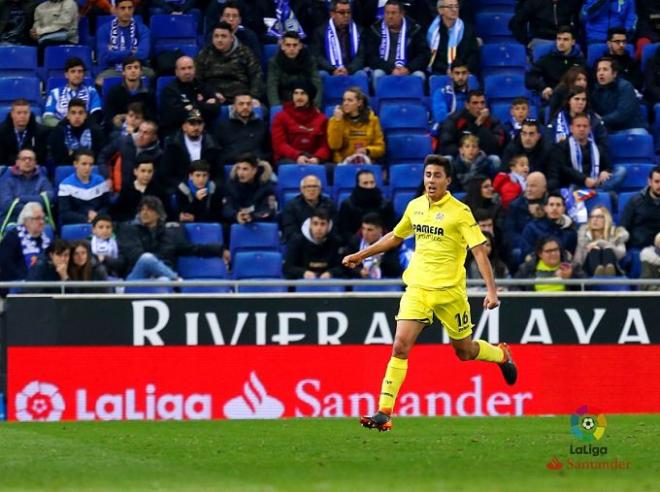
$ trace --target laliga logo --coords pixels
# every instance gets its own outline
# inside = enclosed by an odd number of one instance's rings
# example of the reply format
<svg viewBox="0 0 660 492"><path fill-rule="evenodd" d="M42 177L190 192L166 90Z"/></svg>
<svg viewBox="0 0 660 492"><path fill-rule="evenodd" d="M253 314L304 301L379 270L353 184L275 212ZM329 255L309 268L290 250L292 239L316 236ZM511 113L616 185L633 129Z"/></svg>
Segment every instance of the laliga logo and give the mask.
<svg viewBox="0 0 660 492"><path fill-rule="evenodd" d="M271 419L281 417L284 413L284 405L277 399L268 395L265 388L254 371L252 371L249 377L249 381L244 382L243 391L243 395L231 399L224 405L223 412L228 419Z"/></svg>
<svg viewBox="0 0 660 492"><path fill-rule="evenodd" d="M606 417L600 410L593 407L588 408L586 404L577 409L575 413L571 415L570 421L572 434L582 441L589 442L600 440L604 435L607 425Z"/></svg>
<svg viewBox="0 0 660 492"><path fill-rule="evenodd" d="M65 403L63 398L59 391L58 387L50 383L36 381L32 381L25 386L16 396L15 400L16 414L17 421L59 421L65 408Z"/></svg>

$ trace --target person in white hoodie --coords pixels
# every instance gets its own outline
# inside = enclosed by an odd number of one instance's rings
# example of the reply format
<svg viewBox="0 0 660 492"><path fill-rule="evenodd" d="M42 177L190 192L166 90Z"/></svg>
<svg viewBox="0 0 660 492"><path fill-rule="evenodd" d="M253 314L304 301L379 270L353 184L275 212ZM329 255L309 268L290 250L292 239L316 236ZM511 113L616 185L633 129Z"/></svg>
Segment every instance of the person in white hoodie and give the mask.
<svg viewBox="0 0 660 492"><path fill-rule="evenodd" d="M640 253L641 267L641 273L640 278L655 279L659 281L654 285L648 285L640 287L643 290L647 290L660 291L660 231L655 237L653 245L643 248Z"/></svg>

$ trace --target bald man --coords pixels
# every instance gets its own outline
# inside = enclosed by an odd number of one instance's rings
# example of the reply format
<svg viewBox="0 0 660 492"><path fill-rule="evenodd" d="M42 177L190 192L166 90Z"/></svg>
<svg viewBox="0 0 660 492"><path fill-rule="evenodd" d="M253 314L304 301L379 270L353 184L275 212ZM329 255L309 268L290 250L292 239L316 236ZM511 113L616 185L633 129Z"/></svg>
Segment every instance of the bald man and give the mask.
<svg viewBox="0 0 660 492"><path fill-rule="evenodd" d="M288 242L291 237L298 233L304 221L311 216L313 210L317 208L323 208L329 211L331 220L335 221L336 215L336 208L334 203L330 197L322 194L321 182L318 177L311 175L306 175L300 182L300 193L292 199L287 202L281 215L281 228L284 241Z"/></svg>
<svg viewBox="0 0 660 492"><path fill-rule="evenodd" d="M172 135L179 129L192 109L196 109L200 111L207 125L211 124L218 114L220 107L220 103L216 98L214 94L206 90L202 83L196 78L195 60L188 56L182 56L177 59L175 66L175 78L161 91L160 100L161 130L164 136Z"/></svg>
<svg viewBox="0 0 660 492"><path fill-rule="evenodd" d="M521 243L521 235L525 225L542 213L542 205L548 192L546 178L542 172L533 172L528 175L526 188L523 194L511 202L508 212L505 218L504 229L507 240L515 250Z"/></svg>

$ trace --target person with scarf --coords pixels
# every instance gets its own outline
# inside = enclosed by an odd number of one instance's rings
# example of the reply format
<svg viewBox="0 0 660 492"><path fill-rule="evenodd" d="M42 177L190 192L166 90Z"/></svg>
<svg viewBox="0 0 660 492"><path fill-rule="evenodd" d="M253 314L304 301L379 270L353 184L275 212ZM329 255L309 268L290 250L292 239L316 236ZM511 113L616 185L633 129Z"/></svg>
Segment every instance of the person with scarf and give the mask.
<svg viewBox="0 0 660 492"><path fill-rule="evenodd" d="M80 99L86 103L86 112L92 116L98 124L102 121L102 101L97 91L94 87L86 85L84 82L86 68L84 63L80 58L72 57L65 62L64 73L67 84L63 87L54 87L48 94L43 115L43 124L49 127L53 127L66 117L69 103L72 99Z"/></svg>
<svg viewBox="0 0 660 492"><path fill-rule="evenodd" d="M348 271L350 277L355 278L369 279L398 278L402 273L402 267L399 261L399 256L400 248L395 248L383 253L378 254L364 260L362 265ZM345 254L352 254L365 248L375 243L384 236L385 228L381 216L376 212L369 212L362 216L360 230L350 240Z"/></svg>
<svg viewBox="0 0 660 492"><path fill-rule="evenodd" d="M459 16L460 5L458 0L437 0L437 7L438 15L434 20L427 32L426 38L431 54L427 69L430 74L450 75L455 60L460 59L466 64L471 72L476 74L479 70L479 48L477 38L471 26L465 23Z"/></svg>
<svg viewBox="0 0 660 492"><path fill-rule="evenodd" d="M144 74L150 78L154 76L154 71L146 66L149 59L151 50L150 37L150 31L144 24L134 17L135 5L133 0L117 0L114 11L115 17L109 22L105 23L98 27L96 39L96 51L99 67L102 71L96 78L95 84L100 87L106 77L121 76L122 72L122 62L127 56L132 55L138 58L142 63Z"/></svg>
<svg viewBox="0 0 660 492"><path fill-rule="evenodd" d="M279 105L284 101L290 99L292 84L308 82L316 88L315 106L320 107L322 103L322 83L315 61L310 52L303 44L298 34L294 31L290 31L284 34L280 42L280 48L269 62L267 73L267 95L270 106Z"/></svg>
<svg viewBox="0 0 660 492"><path fill-rule="evenodd" d="M398 0L388 0L385 5L383 19L378 21L368 30L367 39L367 59L371 61L370 65L373 70L372 78L374 89L377 85L377 80L384 75L394 75L398 76L413 75L426 79L425 71L429 60L429 51L422 28L410 18L405 16L404 5Z"/></svg>
<svg viewBox="0 0 660 492"><path fill-rule="evenodd" d="M11 105L11 108L4 121L0 126L0 163L7 164L15 161L17 155L20 150L27 148L34 150L37 156L37 162L46 162L47 158L47 142L49 129L37 121L35 114L31 112L30 102L25 99L20 98L14 100Z"/></svg>
<svg viewBox="0 0 660 492"><path fill-rule="evenodd" d="M582 113L573 117L570 128L570 136L560 143L555 145L554 154L556 162L560 162L560 178L563 185L568 186L573 185L577 187L598 188L607 191L614 190L625 179L626 171L624 166L618 166L613 170L606 148L597 144L592 136L590 122L588 115Z"/></svg>
<svg viewBox="0 0 660 492"><path fill-rule="evenodd" d="M276 115L272 124L273 161L277 163L281 161L286 162L295 162L299 164L317 164L329 161L330 157L330 151L327 141L327 116L317 108L313 101L316 95L316 87L304 79L293 83L290 100L284 103L283 110Z"/></svg>
<svg viewBox="0 0 660 492"><path fill-rule="evenodd" d="M330 18L328 22L318 27L314 33L311 46L312 52L316 60L322 77L326 75L341 76L360 74L364 74L365 54L365 44L363 38L363 29L354 22L352 15L352 3L348 0L332 0L330 7Z"/></svg>
<svg viewBox="0 0 660 492"><path fill-rule="evenodd" d="M176 191L176 202L179 213L179 222L219 222L221 215L222 204L221 201L220 190L214 181L210 180L210 164L204 160L193 160L189 167L188 178L180 183Z"/></svg>
<svg viewBox="0 0 660 492"><path fill-rule="evenodd" d="M530 110L530 103L528 97L516 97L511 102L508 119L503 122L503 127L509 140L510 141L516 138L521 131L523 122L529 118Z"/></svg>
<svg viewBox="0 0 660 492"><path fill-rule="evenodd" d="M571 134L570 126L574 117L578 114L587 114L589 118L591 126L591 136L598 145L607 145L607 129L599 116L588 108L588 94L585 88L581 87L576 87L569 90L563 105L556 113L551 116L551 120L548 126L550 135L548 135L553 142L558 143L568 138Z"/></svg>
<svg viewBox="0 0 660 492"><path fill-rule="evenodd" d="M431 96L432 100L432 117L434 124L434 130L437 134L441 125L449 115L464 108L468 92L477 88L470 86L469 82L470 72L466 62L460 58L456 58L453 63L450 70L448 83L443 87L438 88Z"/></svg>
<svg viewBox="0 0 660 492"><path fill-rule="evenodd" d="M534 252L519 268L515 276L518 279L534 278L555 279L567 279L584 278L585 275L579 264L570 262L566 249L558 238L549 235L539 239L535 245ZM579 286L567 286L559 282L554 282L546 284L537 284L518 287L519 290L525 290L541 292L562 292L568 290L579 290Z"/></svg>
<svg viewBox="0 0 660 492"><path fill-rule="evenodd" d="M73 154L80 149L90 149L96 158L106 142L105 135L99 126L89 121L85 102L79 99L72 99L69 103L66 118L59 122L57 126L51 131L49 138L49 154L55 165L69 165L73 163Z"/></svg>
<svg viewBox="0 0 660 492"><path fill-rule="evenodd" d="M50 244L52 239L45 233L46 215L42 206L39 202L32 201L25 204L18 216L17 226L6 233L0 242L0 280L4 281L23 280L27 277L28 271L34 266Z"/></svg>
<svg viewBox="0 0 660 492"><path fill-rule="evenodd" d="M351 192L350 196L343 201L340 206L337 223L337 231L343 244L347 244L360 229L363 217L370 213L375 213L380 217L383 226L388 232L394 225L394 211L392 203L383 196L382 190L377 187L375 175L370 171L361 169L356 175L356 185Z"/></svg>

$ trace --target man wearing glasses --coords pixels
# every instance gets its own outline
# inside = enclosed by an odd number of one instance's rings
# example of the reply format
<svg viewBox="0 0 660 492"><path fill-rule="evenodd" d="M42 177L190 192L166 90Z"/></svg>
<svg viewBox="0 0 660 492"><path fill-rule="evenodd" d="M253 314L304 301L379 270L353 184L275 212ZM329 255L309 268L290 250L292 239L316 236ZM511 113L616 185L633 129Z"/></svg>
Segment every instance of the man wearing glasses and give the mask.
<svg viewBox="0 0 660 492"><path fill-rule="evenodd" d="M641 91L643 86L643 76L640 67L639 62L628 54L626 50L628 37L625 28L621 27L608 29L608 39L607 44L609 57L616 61L619 69L619 75L630 82L636 90Z"/></svg>
<svg viewBox="0 0 660 492"><path fill-rule="evenodd" d="M429 28L426 37L431 53L428 70L432 74L449 75L454 61L461 58L467 65L470 73L477 73L479 68L478 45L475 33L470 25L464 23L459 16L459 0L438 0L437 5L438 15Z"/></svg>

